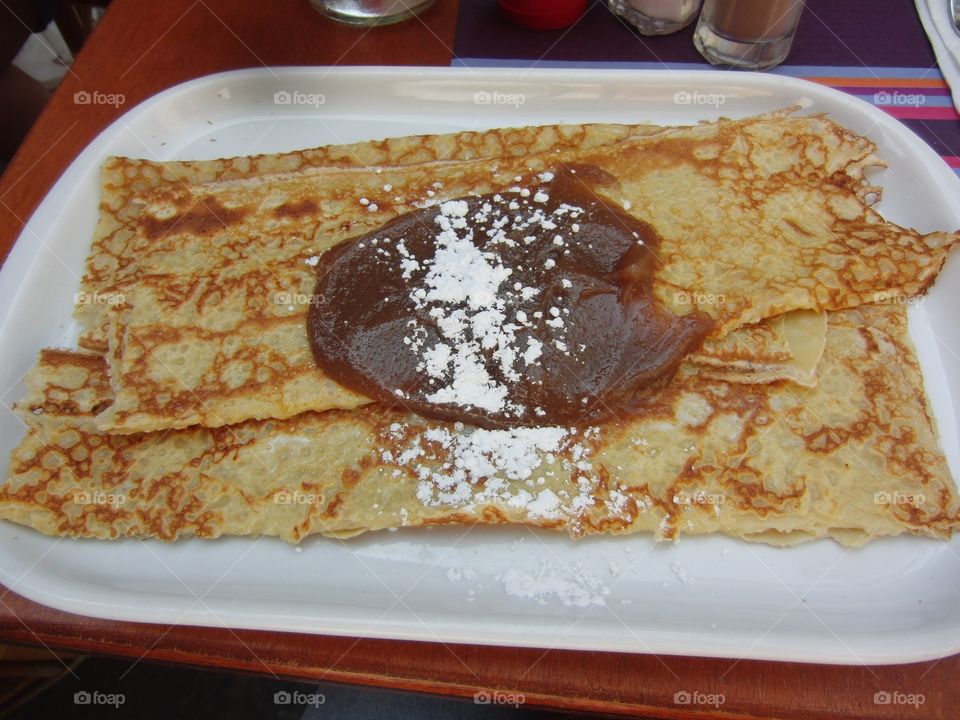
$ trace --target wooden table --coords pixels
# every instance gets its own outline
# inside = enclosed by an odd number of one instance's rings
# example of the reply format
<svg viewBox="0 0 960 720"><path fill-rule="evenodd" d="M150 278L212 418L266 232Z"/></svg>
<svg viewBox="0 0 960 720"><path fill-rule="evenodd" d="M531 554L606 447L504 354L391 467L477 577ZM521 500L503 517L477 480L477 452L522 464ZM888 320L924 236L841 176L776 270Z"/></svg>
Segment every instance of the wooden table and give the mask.
<svg viewBox="0 0 960 720"><path fill-rule="evenodd" d="M0 589L0 640L96 653L248 671L309 680L327 680L470 697L480 688L523 694L528 705L617 714L644 714L655 717L778 718L960 718L960 657L916 665L877 667L830 667L798 664L468 646L107 622L54 611ZM0 182L0 252L5 257L31 213L73 158L119 113L168 86L209 73L259 65L388 64L449 65L458 6L454 0L442 0L420 20L368 31L338 26L321 18L302 0L169 0L151 3L116 0ZM682 690L725 695L720 708L675 705L674 694ZM73 104L75 91L123 93L125 106ZM925 695L923 706L874 703L874 693L883 691Z"/></svg>

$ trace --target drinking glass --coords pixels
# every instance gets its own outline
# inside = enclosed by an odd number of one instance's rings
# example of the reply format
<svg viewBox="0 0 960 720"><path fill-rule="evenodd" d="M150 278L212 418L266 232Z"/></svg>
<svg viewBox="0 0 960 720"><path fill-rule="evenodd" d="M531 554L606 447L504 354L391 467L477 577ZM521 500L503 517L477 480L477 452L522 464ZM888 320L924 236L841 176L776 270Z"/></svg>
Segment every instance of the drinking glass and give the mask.
<svg viewBox="0 0 960 720"><path fill-rule="evenodd" d="M433 4L436 0L310 0L311 5L321 13L337 21L355 25L380 25L398 22L409 18L423 11Z"/></svg>
<svg viewBox="0 0 960 720"><path fill-rule="evenodd" d="M694 43L700 54L712 64L723 64L758 70L771 68L783 62L789 53L804 5L804 0L705 0L694 35Z"/></svg>
<svg viewBox="0 0 960 720"><path fill-rule="evenodd" d="M673 33L683 28L691 22L700 6L701 0L608 0L608 6L613 13L622 17L644 35L659 35Z"/></svg>

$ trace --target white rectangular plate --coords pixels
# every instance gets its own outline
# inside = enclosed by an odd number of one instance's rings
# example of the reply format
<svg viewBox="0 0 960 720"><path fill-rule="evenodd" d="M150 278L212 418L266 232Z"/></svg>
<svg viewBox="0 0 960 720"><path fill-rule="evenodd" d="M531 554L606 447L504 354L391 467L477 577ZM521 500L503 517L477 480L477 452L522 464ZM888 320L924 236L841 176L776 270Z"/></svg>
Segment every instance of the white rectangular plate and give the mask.
<svg viewBox="0 0 960 720"><path fill-rule="evenodd" d="M111 619L474 643L843 663L895 663L945 656L960 649L960 536L950 543L914 538L886 539L852 551L827 540L781 550L719 537L685 538L675 545L657 545L647 536L593 538L574 542L564 536L520 528L414 529L379 533L344 542L314 538L296 549L274 539L97 542L47 538L20 526L0 522L0 582L34 601L72 612ZM892 220L924 230L960 228L960 182L928 146L883 112L834 90L782 76L720 72L321 68L244 70L203 78L170 89L128 112L95 140L70 166L31 219L0 272L0 396L6 407L24 394L20 380L42 347L72 342L76 332L70 313L97 216L99 164L110 154L165 160L266 153L391 136L559 122L690 123L720 116L741 117L798 103L876 140L889 167L874 176L886 188L880 210ZM960 388L960 327L954 315L960 296L960 259L954 256L926 301L911 308L911 325L952 472L960 478L956 438ZM509 594L497 575L509 569L554 579L571 593L531 599ZM3 465L23 434L22 424L4 409L0 413L0 455Z"/></svg>

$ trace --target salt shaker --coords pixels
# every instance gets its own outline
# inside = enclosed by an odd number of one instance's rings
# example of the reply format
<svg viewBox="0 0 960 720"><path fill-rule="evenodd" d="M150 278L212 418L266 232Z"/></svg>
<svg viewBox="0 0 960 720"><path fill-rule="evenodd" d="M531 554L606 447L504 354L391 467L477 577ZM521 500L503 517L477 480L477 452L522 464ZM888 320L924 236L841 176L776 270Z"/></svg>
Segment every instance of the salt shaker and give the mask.
<svg viewBox="0 0 960 720"><path fill-rule="evenodd" d="M701 0L608 0L608 6L613 13L622 17L643 35L659 35L673 33L688 25L693 19L699 9Z"/></svg>
<svg viewBox="0 0 960 720"><path fill-rule="evenodd" d="M771 68L783 62L789 53L804 5L804 0L706 0L694 34L694 43L700 54L712 64L723 64L758 70Z"/></svg>

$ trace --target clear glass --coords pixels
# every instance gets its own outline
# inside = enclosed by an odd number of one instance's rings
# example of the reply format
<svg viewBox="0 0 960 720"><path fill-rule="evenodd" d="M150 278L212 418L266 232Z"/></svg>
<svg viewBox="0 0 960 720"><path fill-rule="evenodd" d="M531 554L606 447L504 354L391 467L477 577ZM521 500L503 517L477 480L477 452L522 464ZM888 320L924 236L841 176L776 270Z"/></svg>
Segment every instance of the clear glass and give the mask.
<svg viewBox="0 0 960 720"><path fill-rule="evenodd" d="M434 4L435 0L310 0L311 5L321 13L335 20L349 24L370 26L394 23L413 17Z"/></svg>
<svg viewBox="0 0 960 720"><path fill-rule="evenodd" d="M693 19L700 6L701 0L608 0L608 6L613 13L622 17L643 35L659 35L673 33L688 25Z"/></svg>
<svg viewBox="0 0 960 720"><path fill-rule="evenodd" d="M804 0L706 0L694 34L694 43L700 54L712 64L722 64L760 70L771 68L783 62L789 53L804 5Z"/></svg>

